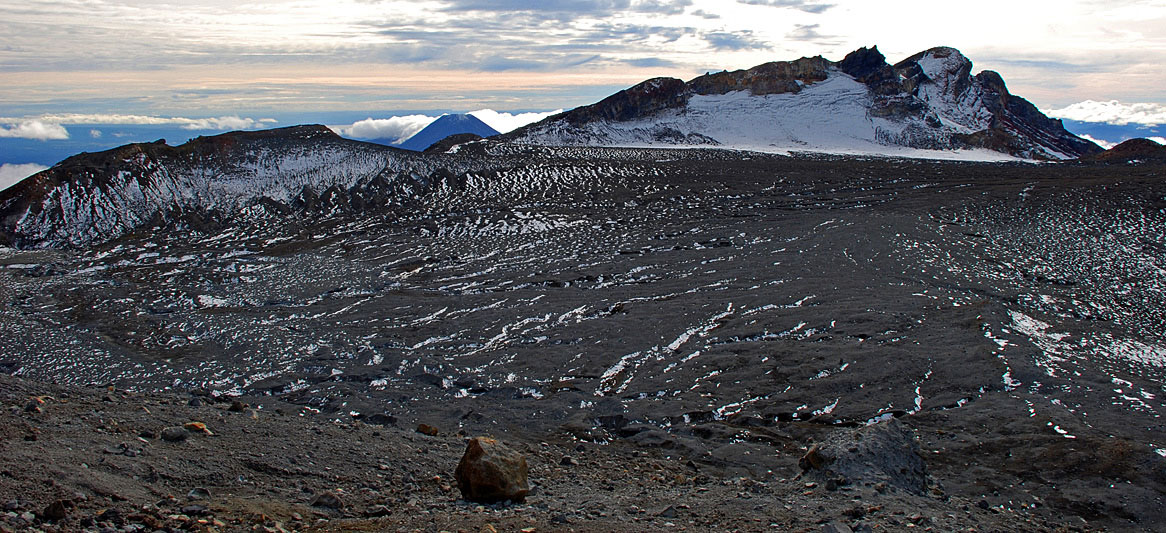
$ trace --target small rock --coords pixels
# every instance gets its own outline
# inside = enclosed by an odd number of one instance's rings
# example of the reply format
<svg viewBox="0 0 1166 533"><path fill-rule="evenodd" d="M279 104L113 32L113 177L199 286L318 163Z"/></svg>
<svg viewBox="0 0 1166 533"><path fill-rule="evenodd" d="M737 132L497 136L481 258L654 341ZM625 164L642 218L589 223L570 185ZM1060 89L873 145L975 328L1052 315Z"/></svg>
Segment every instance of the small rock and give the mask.
<svg viewBox="0 0 1166 533"><path fill-rule="evenodd" d="M203 401L199 398L195 397L195 398L190 399L187 405L191 407L200 407L203 405Z"/></svg>
<svg viewBox="0 0 1166 533"><path fill-rule="evenodd" d="M153 431L147 430L142 430L138 435L140 438L150 440L157 438L157 435Z"/></svg>
<svg viewBox="0 0 1166 533"><path fill-rule="evenodd" d="M368 416L363 419L363 422L372 425L387 426L396 424L397 418L392 415L381 413L377 413Z"/></svg>
<svg viewBox="0 0 1166 533"><path fill-rule="evenodd" d="M560 465L567 466L572 466L579 465L579 462L571 456L565 456L560 460Z"/></svg>
<svg viewBox="0 0 1166 533"><path fill-rule="evenodd" d="M202 487L197 487L190 490L186 495L188 499L193 500L205 500L211 498L210 490Z"/></svg>
<svg viewBox="0 0 1166 533"><path fill-rule="evenodd" d="M211 514L209 510L206 506L194 504L192 505L188 505L181 508L181 512L186 515L191 516L203 516Z"/></svg>
<svg viewBox="0 0 1166 533"><path fill-rule="evenodd" d="M853 530L848 526L840 522L832 522L824 525L823 524L822 533L853 533Z"/></svg>
<svg viewBox="0 0 1166 533"><path fill-rule="evenodd" d="M522 501L529 492L527 463L524 456L494 439L481 437L471 439L455 471L458 487L466 500L484 503L493 503L507 500Z"/></svg>
<svg viewBox="0 0 1166 533"><path fill-rule="evenodd" d="M387 506L383 505L376 505L372 507L365 511L365 516L371 518L377 518L387 516L391 514L391 510Z"/></svg>
<svg viewBox="0 0 1166 533"><path fill-rule="evenodd" d="M655 515L662 518L676 518L678 513L675 506L669 506Z"/></svg>
<svg viewBox="0 0 1166 533"><path fill-rule="evenodd" d="M162 429L161 436L162 440L169 442L181 442L186 440L189 436L189 432L182 427L174 426L173 426Z"/></svg>
<svg viewBox="0 0 1166 533"><path fill-rule="evenodd" d="M326 492L318 495L311 501L311 506L337 510L342 510L345 506L344 502L337 494L330 492Z"/></svg>
<svg viewBox="0 0 1166 533"><path fill-rule="evenodd" d="M243 412L247 409L248 405L238 400L234 400L231 405L228 409L229 412Z"/></svg>
<svg viewBox="0 0 1166 533"><path fill-rule="evenodd" d="M64 519L67 517L68 507L68 502L61 500L56 500L47 506L43 512L41 513L43 518L48 521L59 521Z"/></svg>
<svg viewBox="0 0 1166 533"><path fill-rule="evenodd" d="M820 469L826 464L827 460L821 453L821 446L815 443L799 460L799 465L803 471L808 471L812 469Z"/></svg>
<svg viewBox="0 0 1166 533"><path fill-rule="evenodd" d="M438 435L440 431L436 427L426 424L419 424L416 429L416 432L429 436L434 437Z"/></svg>

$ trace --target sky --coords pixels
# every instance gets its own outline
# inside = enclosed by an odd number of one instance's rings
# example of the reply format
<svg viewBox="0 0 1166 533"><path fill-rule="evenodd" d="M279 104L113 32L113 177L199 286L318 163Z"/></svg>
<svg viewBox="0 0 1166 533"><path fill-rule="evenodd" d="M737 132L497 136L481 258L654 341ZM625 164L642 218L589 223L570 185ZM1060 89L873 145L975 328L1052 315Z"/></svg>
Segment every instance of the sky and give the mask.
<svg viewBox="0 0 1166 533"><path fill-rule="evenodd" d="M108 147L130 139L142 128L166 129L168 140L232 130L322 122L345 134L405 134L444 112L471 112L498 130L558 110L592 103L620 89L658 75L689 79L709 71L742 69L771 61L818 55L837 61L858 47L876 45L893 62L940 44L959 48L980 69L1000 71L1011 91L1103 142L1113 143L1144 129L1146 136L1161 135L1155 127L1166 122L1166 0L920 2L913 0L273 0L0 0L0 164L51 164L65 146ZM37 144L13 148L21 142L43 143L40 159L30 158Z"/></svg>

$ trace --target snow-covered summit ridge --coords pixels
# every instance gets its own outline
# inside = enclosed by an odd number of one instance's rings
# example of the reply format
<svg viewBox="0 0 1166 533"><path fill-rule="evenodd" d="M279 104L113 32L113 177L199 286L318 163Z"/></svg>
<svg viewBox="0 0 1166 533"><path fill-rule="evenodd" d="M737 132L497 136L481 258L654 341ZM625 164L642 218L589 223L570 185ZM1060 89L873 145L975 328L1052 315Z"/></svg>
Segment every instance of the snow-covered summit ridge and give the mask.
<svg viewBox="0 0 1166 533"><path fill-rule="evenodd" d="M1099 152L1101 148L1066 131L1058 120L1049 119L1026 100L1009 93L1000 75L988 70L972 76L972 62L955 48L939 47L920 52L892 66L874 46L858 49L838 63L817 57L764 64L744 71L710 73L687 82L672 78L653 78L591 105L566 112L502 136L513 142L550 145L630 146L714 146L775 152L797 151L915 156L954 159L1070 159Z"/></svg>

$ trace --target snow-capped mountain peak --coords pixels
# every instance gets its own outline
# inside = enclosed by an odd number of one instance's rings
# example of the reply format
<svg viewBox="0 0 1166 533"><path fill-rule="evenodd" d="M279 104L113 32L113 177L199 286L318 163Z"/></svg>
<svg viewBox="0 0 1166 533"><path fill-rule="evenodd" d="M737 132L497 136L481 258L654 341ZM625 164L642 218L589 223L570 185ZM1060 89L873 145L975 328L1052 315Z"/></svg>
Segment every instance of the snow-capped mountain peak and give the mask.
<svg viewBox="0 0 1166 533"><path fill-rule="evenodd" d="M774 152L804 151L972 159L1067 159L1101 151L1099 147L1064 130L1059 121L1048 119L1026 100L1009 94L999 74L989 71L972 76L973 63L955 48L939 47L920 52L891 67L876 47L859 49L837 63L818 57L763 64L743 71L710 73L687 82L670 78L651 79L589 106L581 107L502 136L518 143L556 145L639 146L707 145Z"/></svg>

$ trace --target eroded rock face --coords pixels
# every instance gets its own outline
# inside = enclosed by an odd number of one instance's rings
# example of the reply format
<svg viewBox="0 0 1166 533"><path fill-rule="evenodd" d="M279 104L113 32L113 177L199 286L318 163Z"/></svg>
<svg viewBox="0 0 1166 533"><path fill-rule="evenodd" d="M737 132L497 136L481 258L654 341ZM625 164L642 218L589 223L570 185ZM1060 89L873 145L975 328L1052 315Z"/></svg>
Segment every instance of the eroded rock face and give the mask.
<svg viewBox="0 0 1166 533"><path fill-rule="evenodd" d="M714 73L699 77L689 82L688 87L693 93L703 95L717 95L737 91L748 91L755 95L798 93L805 84L825 81L831 63L820 56L809 58L802 58L794 61L770 62L745 70Z"/></svg>
<svg viewBox="0 0 1166 533"><path fill-rule="evenodd" d="M559 116L571 124L579 125L597 121L625 121L633 118L651 114L662 110L683 107L688 98L685 83L679 79L662 77L648 80L630 88L618 92L594 105L577 108Z"/></svg>
<svg viewBox="0 0 1166 533"><path fill-rule="evenodd" d="M491 438L480 437L469 440L466 450L455 471L459 489L466 500L484 503L491 503L503 501L522 501L529 492L528 475L528 467L524 456L516 451Z"/></svg>

